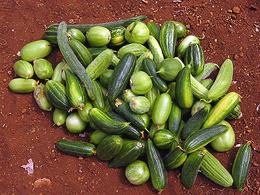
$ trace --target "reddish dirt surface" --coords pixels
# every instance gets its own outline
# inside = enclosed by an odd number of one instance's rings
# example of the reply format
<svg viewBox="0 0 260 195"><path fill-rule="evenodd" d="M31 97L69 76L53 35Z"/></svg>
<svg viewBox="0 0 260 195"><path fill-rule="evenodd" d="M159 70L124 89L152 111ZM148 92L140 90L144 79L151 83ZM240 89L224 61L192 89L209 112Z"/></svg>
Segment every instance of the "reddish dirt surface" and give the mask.
<svg viewBox="0 0 260 195"><path fill-rule="evenodd" d="M99 162L96 158L80 159L60 154L54 147L55 141L64 137L73 137L64 132L64 129L53 126L50 113L44 112L37 108L32 95L19 95L11 93L7 88L8 83L14 76L11 65L18 59L17 53L25 43L41 38L46 25L64 20L68 22L79 23L93 23L110 21L137 15L145 15L159 23L173 19L182 21L189 25L191 33L200 36L206 36L202 43L205 50L206 62L214 62L221 64L225 58L229 57L233 59L235 64L234 83L231 89L238 92L242 95L242 105L243 115L242 119L232 122L237 136L236 143L243 143L247 140L253 140L255 148L259 151L260 127L260 114L255 110L260 102L259 80L260 70L260 2L256 0L207 0L189 0L180 3L170 0L152 2L151 0L143 1L136 1L94 0L84 2L79 0L69 1L65 0L53 1L49 0L43 1L20 0L12 1L7 0L0 3L0 55L1 59L0 82L0 194L7 194L123 194L147 194L156 193L152 188L150 183L136 187L128 184L121 169L109 169L107 163ZM169 171L169 186L162 194L234 194L238 192L231 188L225 189L216 185L201 175L198 176L196 183L192 190L186 190L181 184L179 178L179 171ZM253 162L248 181L244 194L255 194L260 192L260 179L259 167L260 161L259 152L255 152ZM226 153L215 154L225 166L230 170L235 155L236 149ZM31 158L35 164L35 171L33 175L28 175L22 167ZM34 187L34 182L41 178L49 179L44 187ZM239 13L233 13L232 9L237 5L240 9ZM54 56L53 62L58 63Z"/></svg>

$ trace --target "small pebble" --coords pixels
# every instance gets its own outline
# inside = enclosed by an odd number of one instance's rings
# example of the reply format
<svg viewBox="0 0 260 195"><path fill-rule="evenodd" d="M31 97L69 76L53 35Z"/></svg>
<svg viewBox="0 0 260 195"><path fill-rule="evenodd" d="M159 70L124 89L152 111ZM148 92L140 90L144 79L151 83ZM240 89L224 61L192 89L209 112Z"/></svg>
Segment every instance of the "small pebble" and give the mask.
<svg viewBox="0 0 260 195"><path fill-rule="evenodd" d="M240 14L241 10L239 7L235 6L234 8L233 6L232 12L236 14Z"/></svg>

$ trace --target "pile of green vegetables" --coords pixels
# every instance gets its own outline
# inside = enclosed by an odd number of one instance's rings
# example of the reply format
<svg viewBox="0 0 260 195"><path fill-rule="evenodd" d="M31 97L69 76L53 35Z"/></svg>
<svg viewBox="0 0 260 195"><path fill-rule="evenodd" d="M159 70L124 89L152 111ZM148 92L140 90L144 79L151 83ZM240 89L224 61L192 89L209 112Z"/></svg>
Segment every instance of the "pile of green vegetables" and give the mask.
<svg viewBox="0 0 260 195"><path fill-rule="evenodd" d="M53 111L53 122L58 126L65 125L69 132L77 134L92 130L89 142L75 141L63 139L56 142L56 148L63 152L73 155L86 157L96 155L99 160L108 161L111 168L126 167L125 172L126 177L130 183L137 185L144 184L150 177L153 187L160 192L167 187L167 170L181 168L181 181L186 188L192 187L199 172L214 182L224 187L229 187L233 185L241 191L246 181L252 157L252 150L250 142L241 145L234 161L231 175L226 169L205 147L210 147L219 152L223 152L233 149L235 141L235 134L232 127L227 120L237 119L241 117L240 102L240 95L235 92L227 92L232 83L233 71L233 62L227 58L221 66L215 80L209 78L212 72L219 68L217 64L204 62L204 54L198 38L192 35L187 36L186 26L179 22L173 21L167 21L161 27L153 22L144 23L145 15L123 20L99 24L68 25L64 22L52 25L46 29L44 40L39 40L26 44L21 50L21 60L17 61L13 66L15 74L19 77L10 81L9 87L12 92L25 93L34 92L34 98L41 109L47 111ZM52 63L44 58L52 52L52 46L57 46L63 56L63 60L53 69Z"/></svg>

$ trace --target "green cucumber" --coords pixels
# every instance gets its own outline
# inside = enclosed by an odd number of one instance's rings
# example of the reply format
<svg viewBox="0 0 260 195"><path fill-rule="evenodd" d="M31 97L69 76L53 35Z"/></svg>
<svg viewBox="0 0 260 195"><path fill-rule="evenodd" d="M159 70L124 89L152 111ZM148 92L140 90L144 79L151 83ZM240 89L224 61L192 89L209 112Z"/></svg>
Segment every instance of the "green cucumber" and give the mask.
<svg viewBox="0 0 260 195"><path fill-rule="evenodd" d="M200 45L198 44L191 44L187 49L185 55L184 61L186 65L191 65L191 74L195 76L199 75L203 70L204 68L204 54L202 49Z"/></svg>
<svg viewBox="0 0 260 195"><path fill-rule="evenodd" d="M170 21L166 21L161 28L160 33L160 43L163 53L166 58L173 58L175 54L175 50L177 38L177 35L174 23Z"/></svg>
<svg viewBox="0 0 260 195"><path fill-rule="evenodd" d="M129 18L111 22L104 23L90 24L70 24L68 25L68 29L72 29L73 28L80 30L82 33L86 33L91 27L96 26L102 26L107 28L111 30L118 27L130 25L133 21L139 20L141 21L146 19L148 17L146 16L137 16L135 17ZM45 31L44 38L54 44L58 43L57 42L57 34L58 24L51 24Z"/></svg>
<svg viewBox="0 0 260 195"><path fill-rule="evenodd" d="M64 125L66 121L67 115L68 117L68 112L66 111L55 108L53 114L52 118L55 125L60 126Z"/></svg>
<svg viewBox="0 0 260 195"><path fill-rule="evenodd" d="M120 151L115 157L109 164L109 167L115 168L120 167L124 167L128 165L138 159L139 157L143 152L145 148L145 146L144 142L140 141L132 140L125 140L124 139L122 148Z"/></svg>
<svg viewBox="0 0 260 195"><path fill-rule="evenodd" d="M103 87L107 88L108 87L109 81L112 76L113 72L113 70L109 69L107 69L100 77L100 83Z"/></svg>
<svg viewBox="0 0 260 195"><path fill-rule="evenodd" d="M189 155L182 168L181 177L181 181L185 187L189 189L192 188L192 187L195 182L200 168L203 161L203 159L205 155L206 154L202 152L204 151L197 151Z"/></svg>
<svg viewBox="0 0 260 195"><path fill-rule="evenodd" d="M192 107L191 112L191 114L192 116L203 108L206 107L208 107L208 109L211 109L212 106L210 106L212 105L202 100L198 100L200 101L195 102Z"/></svg>
<svg viewBox="0 0 260 195"><path fill-rule="evenodd" d="M62 75L63 70L67 68L65 67L69 66L65 63L67 62L61 61L59 64L58 63L54 69L53 74L51 80L57 81L59 82L63 82Z"/></svg>
<svg viewBox="0 0 260 195"><path fill-rule="evenodd" d="M185 25L185 24L182 23L177 21L171 21L174 23L177 36L178 40L180 38L186 37L186 36L189 31Z"/></svg>
<svg viewBox="0 0 260 195"><path fill-rule="evenodd" d="M45 88L44 84L40 83L41 84L37 85L35 89L34 88L34 92L33 95L36 102L39 108L45 111L51 111L53 107L52 106L51 104L46 97L44 93L44 88Z"/></svg>
<svg viewBox="0 0 260 195"><path fill-rule="evenodd" d="M150 109L149 113L151 113L153 109L153 107L157 97L160 93L158 89L153 86L150 91L146 94L145 93L145 97L150 101Z"/></svg>
<svg viewBox="0 0 260 195"><path fill-rule="evenodd" d="M150 170L152 184L155 189L160 192L162 192L167 185L167 173L164 166L163 162L159 153L155 146L154 146L152 141L149 139L148 138L146 152L149 170Z"/></svg>
<svg viewBox="0 0 260 195"><path fill-rule="evenodd" d="M176 82L170 82L172 83L168 84L169 92L168 92L173 100L177 99L176 98Z"/></svg>
<svg viewBox="0 0 260 195"><path fill-rule="evenodd" d="M69 101L68 97L66 93L65 86L61 83L57 81L49 80L46 84L44 90L45 95L49 102L56 108L58 108L62 110L69 110L71 107L71 105Z"/></svg>
<svg viewBox="0 0 260 195"><path fill-rule="evenodd" d="M122 46L125 42L125 36L124 38L125 28L123 27L117 27L119 28L115 28L111 30L111 36L110 45L113 47L117 47Z"/></svg>
<svg viewBox="0 0 260 195"><path fill-rule="evenodd" d="M240 95L235 92L231 92L227 94L211 109L211 110L208 117L203 126L203 128L207 128L212 126L218 123L226 118L229 114L235 107L239 102L240 100Z"/></svg>
<svg viewBox="0 0 260 195"><path fill-rule="evenodd" d="M139 56L136 62L135 69L134 67L134 72L137 72L143 70L143 66L142 68L143 64L143 60L146 58L149 58L153 60L153 54L149 51L144 53L140 56Z"/></svg>
<svg viewBox="0 0 260 195"><path fill-rule="evenodd" d="M69 44L71 48L77 57L78 59L85 68L92 60L92 56L88 50L83 43L78 40L74 39L70 39L69 42Z"/></svg>
<svg viewBox="0 0 260 195"><path fill-rule="evenodd" d="M226 118L230 120L235 119L240 119L242 116L243 115L241 111L240 103L238 103L235 107L229 114Z"/></svg>
<svg viewBox="0 0 260 195"><path fill-rule="evenodd" d="M134 69L136 58L133 54L128 53L121 59L119 63L114 70L111 78L108 85L108 97L111 102L113 102L123 91L126 87L129 81Z"/></svg>
<svg viewBox="0 0 260 195"><path fill-rule="evenodd" d="M154 105L152 113L152 119L153 123L157 125L161 125L165 123L168 119L171 112L172 104L171 97L168 93L165 93L161 94L157 97L155 102Z"/></svg>
<svg viewBox="0 0 260 195"><path fill-rule="evenodd" d="M132 44L128 44L124 46L119 49L117 54L120 59L124 57L123 56L129 53L130 53L136 56L137 57L141 56L143 53L144 55L144 53L149 51L146 47L141 44L137 43L130 43Z"/></svg>
<svg viewBox="0 0 260 195"><path fill-rule="evenodd" d="M85 43L86 39L85 35L79 30L74 28L72 28L68 30L68 36L70 39L74 39L80 41L81 43Z"/></svg>
<svg viewBox="0 0 260 195"><path fill-rule="evenodd" d="M83 108L85 104L87 99L85 90L81 84L81 83L76 75L74 75L68 68L66 71L65 69L66 79L66 93L69 100L73 108L83 109L81 108Z"/></svg>
<svg viewBox="0 0 260 195"><path fill-rule="evenodd" d="M169 169L175 169L179 167L186 161L187 157L187 155L181 148L177 147L176 149L169 152L164 158L164 163L166 168Z"/></svg>
<svg viewBox="0 0 260 195"><path fill-rule="evenodd" d="M123 144L123 140L120 136L116 135L110 135L106 137L105 137L97 147L96 154L98 159L104 161L110 160L114 158L120 151L122 148Z"/></svg>
<svg viewBox="0 0 260 195"><path fill-rule="evenodd" d="M216 79L210 89L208 93L208 98L211 100L216 100L225 95L232 83L233 75L233 64L231 60L230 59L226 59L220 68L219 72Z"/></svg>
<svg viewBox="0 0 260 195"><path fill-rule="evenodd" d="M105 101L104 97L100 84L99 85L98 81L92 81L94 93L96 97L94 101L92 101L93 106L100 109L104 109L105 107Z"/></svg>
<svg viewBox="0 0 260 195"><path fill-rule="evenodd" d="M68 154L76 156L87 157L94 155L96 153L94 145L89 143L80 141L75 141L62 139L55 143L56 148L65 153Z"/></svg>
<svg viewBox="0 0 260 195"><path fill-rule="evenodd" d="M168 128L169 130L178 134L180 132L178 132L180 125L182 117L182 112L178 105L174 103L173 102L172 106L168 121Z"/></svg>
<svg viewBox="0 0 260 195"><path fill-rule="evenodd" d="M208 94L209 90L205 87L197 80L191 75L190 76L191 86L193 95L197 98L199 99L208 100Z"/></svg>
<svg viewBox="0 0 260 195"><path fill-rule="evenodd" d="M177 138L173 132L166 129L162 129L157 131L156 131L154 135L153 136L153 141L157 148L160 149L168 149L170 148L172 144Z"/></svg>
<svg viewBox="0 0 260 195"><path fill-rule="evenodd" d="M191 108L193 104L193 96L191 84L190 75L190 68L191 67L187 66L181 70L178 74L176 80L176 99L178 103L178 105L182 108Z"/></svg>
<svg viewBox="0 0 260 195"><path fill-rule="evenodd" d="M34 74L34 72L32 64L24 60L19 60L14 63L13 67L15 74L16 75L23 78L27 79L32 78L32 77Z"/></svg>
<svg viewBox="0 0 260 195"><path fill-rule="evenodd" d="M105 72L111 63L113 55L113 51L109 49L107 49L102 52L87 66L86 71L86 72L91 79L94 80L96 79Z"/></svg>
<svg viewBox="0 0 260 195"><path fill-rule="evenodd" d="M200 168L201 171L203 175L204 175L211 180L216 183L224 187L228 187L232 186L233 182L233 179L229 172L227 171L223 165L219 162L217 158L216 158L208 151L206 151L202 164ZM205 149L204 147L203 151Z"/></svg>
<svg viewBox="0 0 260 195"><path fill-rule="evenodd" d="M247 180L247 178L252 161L252 151L251 142L246 142L248 143L241 145L236 155L235 159L233 163L232 170L232 176L234 180L234 185L241 193Z"/></svg>
<svg viewBox="0 0 260 195"><path fill-rule="evenodd" d="M164 57L160 46L158 42L153 36L149 36L149 38L147 42L150 50L153 56L153 59L156 65L156 66L157 71L160 67L160 63L164 60Z"/></svg>
<svg viewBox="0 0 260 195"><path fill-rule="evenodd" d="M191 134L187 137L183 143L183 148L187 153L191 153L203 147L212 141L220 135L228 130L228 128L224 125L216 125L209 128L206 128L198 130L192 134Z"/></svg>
<svg viewBox="0 0 260 195"><path fill-rule="evenodd" d="M97 130L93 131L90 135L90 143L94 144L95 145L99 145L103 139L109 135L110 134L107 134L100 130Z"/></svg>
<svg viewBox="0 0 260 195"><path fill-rule="evenodd" d="M78 113L80 117L83 121L87 123L88 121L89 123L89 112L93 107L93 105L91 103L87 102L82 109L78 109Z"/></svg>
<svg viewBox="0 0 260 195"><path fill-rule="evenodd" d="M211 74L213 72L220 67L216 64L214 63L206 63L204 66L204 68L202 72L198 75L195 77L198 81L200 81L209 77Z"/></svg>
<svg viewBox="0 0 260 195"><path fill-rule="evenodd" d="M147 74L151 76L152 81L155 87L159 89L162 93L163 92L167 91L168 88L166 83L160 78L156 72L156 65L153 60L149 59L150 58L145 58L143 61L143 66L144 70Z"/></svg>
<svg viewBox="0 0 260 195"><path fill-rule="evenodd" d="M209 90L211 86L212 86L214 81L212 79L208 78L209 79L205 79L200 81L203 86Z"/></svg>
<svg viewBox="0 0 260 195"><path fill-rule="evenodd" d="M59 25L57 33L57 39L59 48L65 60L71 69L78 77L83 84L85 88L90 99L93 100L95 99L95 94L94 96L92 82L89 76L86 74L84 66L83 66L77 58L73 51L69 45L67 34L67 26L65 22L61 22Z"/></svg>
<svg viewBox="0 0 260 195"><path fill-rule="evenodd" d="M206 107L203 108L196 113L190 118L189 118L184 127L182 130L182 139L184 139L185 140L188 136L197 131L200 129L207 118L208 114L209 114L210 108L206 106Z"/></svg>
<svg viewBox="0 0 260 195"><path fill-rule="evenodd" d="M193 35L188 35L190 36L185 37L180 43L177 49L178 57L182 57L185 53L190 44L200 44L200 41L197 37Z"/></svg>
<svg viewBox="0 0 260 195"><path fill-rule="evenodd" d="M88 48L88 49L93 59L95 58L101 53L105 50L109 48L106 47L92 47Z"/></svg>
<svg viewBox="0 0 260 195"><path fill-rule="evenodd" d="M130 124L126 122L122 122L114 120L107 114L97 108L94 108L90 110L89 115L90 119L98 128L106 133L111 134L122 134L125 130L125 128Z"/></svg>
<svg viewBox="0 0 260 195"><path fill-rule="evenodd" d="M152 21L151 21L146 24L149 30L151 36L153 36L158 42L160 39L160 26L156 23Z"/></svg>

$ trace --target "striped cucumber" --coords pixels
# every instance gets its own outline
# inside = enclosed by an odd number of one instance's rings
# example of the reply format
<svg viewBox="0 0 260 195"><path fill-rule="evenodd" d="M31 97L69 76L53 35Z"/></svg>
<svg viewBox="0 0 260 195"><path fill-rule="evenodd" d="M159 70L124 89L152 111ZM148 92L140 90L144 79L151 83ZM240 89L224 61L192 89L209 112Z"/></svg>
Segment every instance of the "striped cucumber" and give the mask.
<svg viewBox="0 0 260 195"><path fill-rule="evenodd" d="M178 105L174 103L173 102L170 115L168 121L168 128L169 130L174 132L178 134L180 132L178 132L180 125L182 117L182 112Z"/></svg>
<svg viewBox="0 0 260 195"><path fill-rule="evenodd" d="M94 93L96 97L94 101L92 101L94 107L98 108L102 110L104 110L105 106L105 101L103 93L100 85L98 81L92 81L93 85L93 87Z"/></svg>
<svg viewBox="0 0 260 195"><path fill-rule="evenodd" d="M167 58L173 58L175 54L175 50L177 38L177 35L174 23L171 21L166 21L161 28L160 33L160 43L163 53L166 59Z"/></svg>
<svg viewBox="0 0 260 195"><path fill-rule="evenodd" d="M143 53L144 55L144 53L149 51L146 47L141 44L137 43L130 43L132 44L128 44L124 46L119 49L117 54L120 59L124 57L123 56L129 53L130 53L136 56L137 57L141 56Z"/></svg>
<svg viewBox="0 0 260 195"><path fill-rule="evenodd" d="M208 89L205 87L197 80L191 75L190 76L191 86L193 95L197 98L199 99L208 100Z"/></svg>
<svg viewBox="0 0 260 195"><path fill-rule="evenodd" d="M164 158L164 163L166 168L172 170L170 169L175 169L179 167L186 161L187 157L187 153L182 150L181 148L177 147L176 149L169 152Z"/></svg>
<svg viewBox="0 0 260 195"><path fill-rule="evenodd" d="M208 117L203 126L203 128L207 128L212 126L218 123L226 118L229 114L235 107L239 102L240 100L240 95L235 92L231 92L227 94L211 109L211 110Z"/></svg>
<svg viewBox="0 0 260 195"><path fill-rule="evenodd" d="M190 44L200 44L200 41L197 37L193 35L190 35L186 37L182 40L177 49L178 57L180 57L184 56L185 53Z"/></svg>
<svg viewBox="0 0 260 195"><path fill-rule="evenodd" d="M232 176L234 180L234 185L238 190L242 192L245 184L247 180L247 178L252 161L252 151L251 142L247 142L247 143L242 145L239 149L236 155L232 168Z"/></svg>
<svg viewBox="0 0 260 195"><path fill-rule="evenodd" d="M181 70L178 74L176 80L176 99L178 103L178 105L182 108L191 108L193 104L193 96L191 84L190 73L190 66L187 66Z"/></svg>
<svg viewBox="0 0 260 195"><path fill-rule="evenodd" d="M163 55L162 50L158 42L153 36L149 36L149 38L147 42L150 50L153 56L153 59L156 65L156 69L158 70L160 69L160 65L161 61L165 60Z"/></svg>
<svg viewBox="0 0 260 195"><path fill-rule="evenodd" d="M143 53L136 61L136 66L135 64L134 72L137 72L143 70L143 60L146 58L151 58L149 59L153 60L153 53L152 55L151 51L150 51Z"/></svg>
<svg viewBox="0 0 260 195"><path fill-rule="evenodd" d="M235 119L240 119L243 115L241 110L240 103L238 103L235 107L229 114L226 118L230 120Z"/></svg>
<svg viewBox="0 0 260 195"><path fill-rule="evenodd" d="M97 108L94 108L90 110L89 115L90 119L98 128L106 133L111 134L121 134L125 131L126 127L130 124L127 122L122 122L114 120L107 114Z"/></svg>
<svg viewBox="0 0 260 195"><path fill-rule="evenodd" d="M158 149L169 149L174 141L178 139L177 138L175 134L173 132L166 129L163 129L156 131L153 137L153 142Z"/></svg>
<svg viewBox="0 0 260 195"><path fill-rule="evenodd" d="M152 21L151 21L146 24L150 32L150 35L154 37L158 42L160 39L160 26L154 22Z"/></svg>
<svg viewBox="0 0 260 195"><path fill-rule="evenodd" d="M160 192L162 192L167 185L167 173L165 169L164 164L158 151L151 140L149 138L147 142L146 154L151 177L152 184L155 189Z"/></svg>
<svg viewBox="0 0 260 195"><path fill-rule="evenodd" d="M181 177L181 181L185 187L189 189L192 188L192 187L195 182L200 168L203 161L203 159L205 155L205 151L197 151L189 155L182 168Z"/></svg>
<svg viewBox="0 0 260 195"><path fill-rule="evenodd" d="M208 78L208 79L201 80L200 82L203 86L209 90L211 86L212 86L214 81L212 79Z"/></svg>
<svg viewBox="0 0 260 195"><path fill-rule="evenodd" d="M212 141L220 135L228 130L228 128L224 125L216 125L209 128L206 128L198 130L192 134L187 137L183 143L183 148L187 153L191 153L203 147Z"/></svg>
<svg viewBox="0 0 260 195"><path fill-rule="evenodd" d="M216 100L225 95L232 83L233 75L233 64L231 60L230 59L226 59L220 68L219 72L216 79L210 89L208 94L208 98L211 100Z"/></svg>
<svg viewBox="0 0 260 195"><path fill-rule="evenodd" d="M105 72L111 63L113 55L113 51L109 49L107 49L102 52L87 66L86 71L86 72L90 78L94 80L96 79Z"/></svg>
<svg viewBox="0 0 260 195"><path fill-rule="evenodd" d="M150 91L146 94L145 93L145 97L150 101L150 109L149 113L151 113L153 109L153 107L157 97L160 93L158 89L153 86Z"/></svg>
<svg viewBox="0 0 260 195"><path fill-rule="evenodd" d="M220 67L216 64L214 63L206 63L204 66L204 68L202 72L198 75L195 77L198 81L200 81L209 77L211 74L213 72Z"/></svg>

